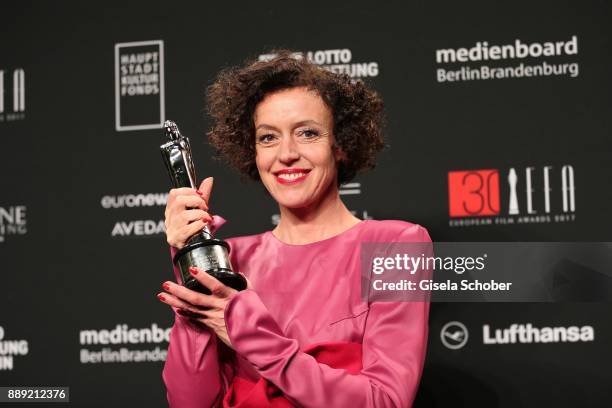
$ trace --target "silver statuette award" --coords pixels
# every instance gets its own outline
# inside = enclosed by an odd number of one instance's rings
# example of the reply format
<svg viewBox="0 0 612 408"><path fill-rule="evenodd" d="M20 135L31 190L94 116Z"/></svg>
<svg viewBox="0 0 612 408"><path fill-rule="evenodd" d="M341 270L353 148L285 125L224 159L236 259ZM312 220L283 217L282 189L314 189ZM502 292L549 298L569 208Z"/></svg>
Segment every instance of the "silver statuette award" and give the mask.
<svg viewBox="0 0 612 408"><path fill-rule="evenodd" d="M224 241L213 237L207 225L202 230L190 238L184 247L177 251L173 259L174 265L179 268L183 285L188 288L206 294L210 294L209 290L201 285L189 272L189 267L195 266L211 275L226 285L237 290L243 290L247 287L245 278L232 270L229 255L229 245ZM181 134L175 122L169 120L164 122L164 129L168 142L159 147L174 188L187 187L196 189L196 177L189 140Z"/></svg>

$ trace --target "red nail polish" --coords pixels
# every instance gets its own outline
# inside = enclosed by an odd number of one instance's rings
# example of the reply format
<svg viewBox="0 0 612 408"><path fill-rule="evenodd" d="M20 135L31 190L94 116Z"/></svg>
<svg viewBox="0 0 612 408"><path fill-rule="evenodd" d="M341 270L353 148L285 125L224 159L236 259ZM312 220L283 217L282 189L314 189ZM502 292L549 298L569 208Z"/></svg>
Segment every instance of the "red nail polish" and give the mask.
<svg viewBox="0 0 612 408"><path fill-rule="evenodd" d="M190 267L189 269L190 273L194 274L192 275L197 275L198 273L198 272L197 268L193 267Z"/></svg>
<svg viewBox="0 0 612 408"><path fill-rule="evenodd" d="M197 190L196 189L196 193L201 196L204 194L200 191L198 190Z"/></svg>
<svg viewBox="0 0 612 408"><path fill-rule="evenodd" d="M157 296L160 301L165 301L165 297L161 294L158 294Z"/></svg>
<svg viewBox="0 0 612 408"><path fill-rule="evenodd" d="M212 222L212 218L210 217L204 217L203 216L202 221L206 223L211 222Z"/></svg>
<svg viewBox="0 0 612 408"><path fill-rule="evenodd" d="M169 291L170 287L170 285L166 282L162 284L163 289L167 291Z"/></svg>

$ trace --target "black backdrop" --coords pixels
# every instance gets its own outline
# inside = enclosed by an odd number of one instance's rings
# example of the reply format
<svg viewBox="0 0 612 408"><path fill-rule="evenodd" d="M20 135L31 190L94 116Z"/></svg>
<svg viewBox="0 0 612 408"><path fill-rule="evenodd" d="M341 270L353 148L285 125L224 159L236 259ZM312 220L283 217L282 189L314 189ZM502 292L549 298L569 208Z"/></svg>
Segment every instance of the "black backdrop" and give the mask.
<svg viewBox="0 0 612 408"><path fill-rule="evenodd" d="M203 91L221 68L284 47L331 58L331 69L357 70L385 98L389 148L381 154L376 171L360 176L342 192L348 206L361 217L404 219L427 226L434 241L612 241L608 209L611 201L611 13L606 1L492 3L484 1L459 1L378 3L361 1L320 3L130 2L121 6L105 3L14 2L0 5L0 97L0 254L3 288L0 298L0 385L70 385L73 406L165 406L161 361L118 362L102 354L103 363L82 362L93 351L165 350L168 344L155 336L172 325L171 312L154 297L171 273L168 250L158 224L163 218L163 194L170 186L157 149L164 139L155 124L166 118L174 119L193 142L199 175L215 175L212 209L230 221L218 233L223 237L255 233L271 228L277 209L260 185L244 182L224 164L214 160L203 136L210 123L203 113ZM415 406L610 406L611 339L610 303L562 303L528 304L432 304L429 347L423 381ZM496 60L438 61L436 51L475 47L479 41L494 46L569 41L575 36L576 51ZM526 342L485 344L484 327L503 330L514 324L537 327L591 327L595 336L579 341ZM148 77L148 96L116 96L117 49L122 56L157 50L157 77ZM461 185L449 183L449 172L496 169L498 183L478 192L500 198L487 216ZM520 66L540 66L540 75L439 82L439 72ZM444 345L440 331L447 322L460 322L469 334L466 344ZM511 214L508 177L514 168L519 213ZM129 329L147 329L141 343L112 338ZM460 200L472 210L468 217L449 213L451 200ZM532 171L532 215L527 214L527 172ZM546 213L544 172L549 171L550 207ZM546 67L555 65L560 73L547 75ZM578 75L560 71L572 64ZM124 125L145 127L137 130L119 129ZM149 42L145 47L128 43ZM160 360L153 353L146 360Z"/></svg>

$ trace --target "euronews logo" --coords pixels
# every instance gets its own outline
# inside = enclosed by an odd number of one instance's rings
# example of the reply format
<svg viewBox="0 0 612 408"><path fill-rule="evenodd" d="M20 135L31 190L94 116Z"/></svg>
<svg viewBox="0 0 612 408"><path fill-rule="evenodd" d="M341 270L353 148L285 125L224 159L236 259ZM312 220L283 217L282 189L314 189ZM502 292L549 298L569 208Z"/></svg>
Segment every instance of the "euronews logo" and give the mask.
<svg viewBox="0 0 612 408"><path fill-rule="evenodd" d="M491 45L486 41L478 42L471 48L455 48L440 49L436 50L436 61L438 64L447 63L479 61L532 58L568 55L578 55L578 39L575 34L567 41L535 42L527 43L517 38L512 44L498 45Z"/></svg>

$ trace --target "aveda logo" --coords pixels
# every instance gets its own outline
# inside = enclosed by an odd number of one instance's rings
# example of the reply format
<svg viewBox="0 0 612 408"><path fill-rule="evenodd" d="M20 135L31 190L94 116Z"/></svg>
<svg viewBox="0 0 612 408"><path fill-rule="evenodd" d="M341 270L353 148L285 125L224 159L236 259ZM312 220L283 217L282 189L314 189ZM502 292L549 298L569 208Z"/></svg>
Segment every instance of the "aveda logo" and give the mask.
<svg viewBox="0 0 612 408"><path fill-rule="evenodd" d="M111 236L116 237L120 236L124 237L131 236L142 236L159 235L165 233L165 224L163 220L134 220L130 221L120 221L116 222L111 233Z"/></svg>

